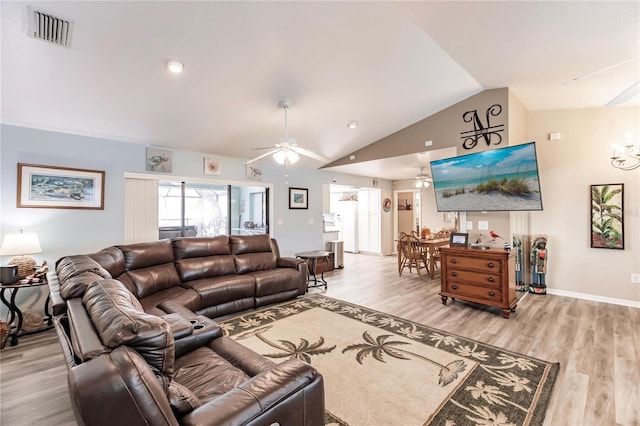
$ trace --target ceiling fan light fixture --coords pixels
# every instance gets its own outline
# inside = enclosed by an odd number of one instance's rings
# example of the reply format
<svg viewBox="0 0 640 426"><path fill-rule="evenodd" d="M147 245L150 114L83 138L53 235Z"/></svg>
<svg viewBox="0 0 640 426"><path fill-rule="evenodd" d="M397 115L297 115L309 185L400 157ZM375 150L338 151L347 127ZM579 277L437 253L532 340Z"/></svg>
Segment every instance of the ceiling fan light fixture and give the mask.
<svg viewBox="0 0 640 426"><path fill-rule="evenodd" d="M289 164L295 164L299 159L299 155L295 152L291 150L288 150L286 153L286 158Z"/></svg>
<svg viewBox="0 0 640 426"><path fill-rule="evenodd" d="M274 153L273 156L274 160L279 164L283 165L285 163L286 157L286 152L282 150Z"/></svg>
<svg viewBox="0 0 640 426"><path fill-rule="evenodd" d="M422 188L423 184L424 183L420 180L417 180L414 185L417 188Z"/></svg>

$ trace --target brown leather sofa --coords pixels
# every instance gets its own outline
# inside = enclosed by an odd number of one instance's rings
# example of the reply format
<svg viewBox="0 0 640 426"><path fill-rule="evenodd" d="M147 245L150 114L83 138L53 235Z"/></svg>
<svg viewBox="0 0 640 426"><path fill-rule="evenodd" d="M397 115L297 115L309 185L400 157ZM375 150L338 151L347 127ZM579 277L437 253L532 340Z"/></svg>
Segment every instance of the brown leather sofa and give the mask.
<svg viewBox="0 0 640 426"><path fill-rule="evenodd" d="M113 246L92 254L62 257L56 264L55 270L48 274L48 278L54 315L66 312L68 298L82 297L88 284L98 279L118 279L139 300L146 312L158 315L169 313L162 305L167 301L173 301L196 313L214 318L294 298L306 292L307 266L304 260L280 256L277 242L267 235L233 236L189 237L143 243Z"/></svg>
<svg viewBox="0 0 640 426"><path fill-rule="evenodd" d="M54 311L54 321L68 366L69 391L76 418L81 425L123 424L131 425L322 425L324 417L324 396L322 376L307 364L293 360L277 364L224 336L212 319L296 297L306 292L307 267L305 261L280 256L277 243L267 235L249 236L221 236L210 238L181 238L144 243L113 246L92 254L62 257L47 277Z"/></svg>
<svg viewBox="0 0 640 426"><path fill-rule="evenodd" d="M176 302L168 301L166 307L176 312L159 316L149 314L126 285L114 279L99 279L88 285L82 298L73 298L68 301L67 314L56 316L55 321L69 369L68 382L73 408L80 425L263 425L317 426L324 424L324 397L322 376L308 364L293 359L277 364L222 335L220 328L206 316L195 314Z"/></svg>

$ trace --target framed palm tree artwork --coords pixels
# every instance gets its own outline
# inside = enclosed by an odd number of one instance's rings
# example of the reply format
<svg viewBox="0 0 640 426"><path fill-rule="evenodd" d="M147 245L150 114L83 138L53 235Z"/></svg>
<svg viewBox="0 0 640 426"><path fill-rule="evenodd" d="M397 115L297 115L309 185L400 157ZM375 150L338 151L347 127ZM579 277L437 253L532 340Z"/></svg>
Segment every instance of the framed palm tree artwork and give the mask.
<svg viewBox="0 0 640 426"><path fill-rule="evenodd" d="M624 184L603 184L599 185L591 185L591 248L624 249L624 227L623 210Z"/></svg>

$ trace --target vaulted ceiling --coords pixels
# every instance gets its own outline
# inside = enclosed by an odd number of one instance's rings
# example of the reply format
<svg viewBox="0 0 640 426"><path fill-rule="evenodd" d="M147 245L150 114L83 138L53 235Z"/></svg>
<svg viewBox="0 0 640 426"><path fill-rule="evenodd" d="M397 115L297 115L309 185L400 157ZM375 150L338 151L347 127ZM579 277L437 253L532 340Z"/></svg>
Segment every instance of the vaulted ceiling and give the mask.
<svg viewBox="0 0 640 426"><path fill-rule="evenodd" d="M289 134L297 138L300 145L331 159L342 157L472 95L488 88L509 87L529 110L601 107L635 83L640 77L640 2L455 2L208 2L204 1L154 2L1 2L1 119L4 123L248 159L257 155L253 148L273 145L284 132L284 115L277 102L285 96L294 100L289 112ZM28 36L30 13L28 6L74 22L70 48L56 46ZM183 74L171 75L163 65L172 58L185 64ZM346 126L352 119L360 124L355 130ZM303 164L319 167L323 164L307 159ZM639 103L637 94L622 105Z"/></svg>

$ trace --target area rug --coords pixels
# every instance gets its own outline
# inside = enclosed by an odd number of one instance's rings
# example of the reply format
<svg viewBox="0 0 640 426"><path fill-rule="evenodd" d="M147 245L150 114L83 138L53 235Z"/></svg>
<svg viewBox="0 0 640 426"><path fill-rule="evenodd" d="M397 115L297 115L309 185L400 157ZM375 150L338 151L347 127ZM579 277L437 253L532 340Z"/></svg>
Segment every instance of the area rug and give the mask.
<svg viewBox="0 0 640 426"><path fill-rule="evenodd" d="M323 374L325 385L325 424L330 425L366 426L385 425L411 426L416 425L542 425L559 365L501 349L360 306L318 295L309 295L296 300L254 311L219 322L224 333L276 362L295 357L310 364Z"/></svg>

